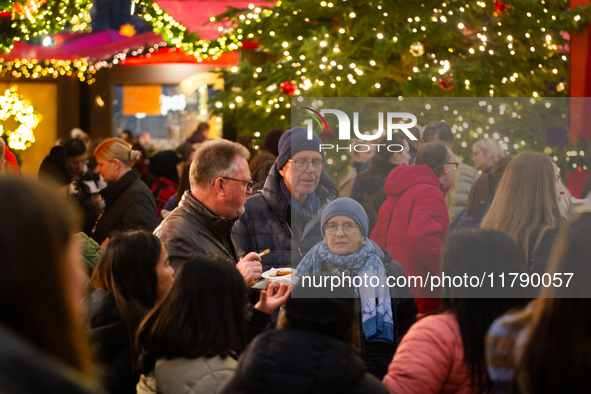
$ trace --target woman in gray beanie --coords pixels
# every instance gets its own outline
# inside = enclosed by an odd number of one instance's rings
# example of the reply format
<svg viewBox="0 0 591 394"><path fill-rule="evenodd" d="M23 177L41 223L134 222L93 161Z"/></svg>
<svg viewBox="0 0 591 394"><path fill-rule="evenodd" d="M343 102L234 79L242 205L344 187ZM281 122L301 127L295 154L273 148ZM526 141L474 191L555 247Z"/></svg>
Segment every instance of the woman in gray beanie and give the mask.
<svg viewBox="0 0 591 394"><path fill-rule="evenodd" d="M340 198L331 202L322 213L321 223L324 239L313 247L299 264L296 275L300 278L326 271L332 275L344 279L341 285L352 286L361 303L361 322L358 324L361 354L370 372L380 379L386 374L388 365L405 330L413 323L418 310L412 293L409 287L388 287L387 277L404 276L404 270L401 265L391 259L391 255L368 238L368 218L362 206L351 198ZM377 287L371 284L374 277L380 281ZM350 283L345 280L350 277Z"/></svg>

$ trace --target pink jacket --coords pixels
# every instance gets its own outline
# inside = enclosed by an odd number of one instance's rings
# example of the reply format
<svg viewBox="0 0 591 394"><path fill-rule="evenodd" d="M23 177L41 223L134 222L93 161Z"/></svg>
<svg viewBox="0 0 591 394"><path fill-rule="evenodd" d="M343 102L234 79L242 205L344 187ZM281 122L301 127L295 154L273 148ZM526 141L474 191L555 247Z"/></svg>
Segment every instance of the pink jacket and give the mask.
<svg viewBox="0 0 591 394"><path fill-rule="evenodd" d="M401 342L388 369L388 374L383 378L383 383L390 393L418 393L422 394L431 393L454 393L465 394L478 393L478 387L472 386L468 366L464 363L463 346L459 326L454 315L450 313L443 313L438 315L428 316L420 320L412 326Z"/></svg>

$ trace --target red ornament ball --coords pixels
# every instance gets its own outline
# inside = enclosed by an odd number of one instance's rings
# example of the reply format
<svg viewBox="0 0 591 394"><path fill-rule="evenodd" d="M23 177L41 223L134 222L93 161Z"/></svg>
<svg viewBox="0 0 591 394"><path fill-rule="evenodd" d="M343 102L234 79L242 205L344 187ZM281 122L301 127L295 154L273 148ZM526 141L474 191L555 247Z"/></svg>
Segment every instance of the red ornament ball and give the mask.
<svg viewBox="0 0 591 394"><path fill-rule="evenodd" d="M508 4L506 4L498 0L494 0L493 4L497 12L501 13L504 12L508 12L509 9L514 8L514 7Z"/></svg>
<svg viewBox="0 0 591 394"><path fill-rule="evenodd" d="M286 81L280 84L280 88L282 93L286 95L291 96L294 94L298 87L289 80Z"/></svg>
<svg viewBox="0 0 591 394"><path fill-rule="evenodd" d="M449 77L445 79L441 78L439 78L439 84L442 89L446 91L449 91L453 89L452 78Z"/></svg>

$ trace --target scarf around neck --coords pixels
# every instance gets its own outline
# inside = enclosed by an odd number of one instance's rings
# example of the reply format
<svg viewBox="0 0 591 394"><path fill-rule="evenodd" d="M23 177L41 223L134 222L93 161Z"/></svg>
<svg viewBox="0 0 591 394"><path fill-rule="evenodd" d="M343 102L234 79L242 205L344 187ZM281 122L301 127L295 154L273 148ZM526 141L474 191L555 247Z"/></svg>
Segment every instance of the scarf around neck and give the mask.
<svg viewBox="0 0 591 394"><path fill-rule="evenodd" d="M292 221L294 219L300 222L306 222L315 216L319 209L321 204L320 200L315 191L307 197L303 204L301 205L296 201L298 200L293 199L285 184L283 179L280 179L280 183L282 194L288 201L291 206Z"/></svg>
<svg viewBox="0 0 591 394"><path fill-rule="evenodd" d="M303 276L316 274L322 272L322 263L326 264L330 273L337 276L344 274L352 277L356 274L363 279L366 274L368 278L375 277L380 278L380 285L386 284L387 274L381 259L385 256L379 246L369 239L365 239L365 243L358 252L345 256L341 256L331 253L325 241L319 242L308 252L297 268L296 275L299 279ZM394 338L393 312L389 292L387 286L375 288L362 286L358 288L361 300L362 322L364 337L371 342L381 342L392 343Z"/></svg>

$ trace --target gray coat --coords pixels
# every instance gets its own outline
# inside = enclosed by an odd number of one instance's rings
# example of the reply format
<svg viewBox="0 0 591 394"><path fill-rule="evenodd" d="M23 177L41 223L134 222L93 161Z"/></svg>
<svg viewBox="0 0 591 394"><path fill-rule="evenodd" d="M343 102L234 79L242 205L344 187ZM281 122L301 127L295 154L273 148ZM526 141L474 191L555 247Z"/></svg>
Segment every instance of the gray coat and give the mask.
<svg viewBox="0 0 591 394"><path fill-rule="evenodd" d="M461 213L467 206L467 198L470 190L473 184L479 175L476 169L461 162L458 169L459 173L456 182L454 193L454 200L452 205L449 209L450 219L451 220Z"/></svg>
<svg viewBox="0 0 591 394"><path fill-rule="evenodd" d="M211 358L200 357L195 359L177 358L169 360L161 359L157 361L152 375L141 377L137 387L137 394L213 394L217 392L218 388L234 375L238 362L229 356L224 359L218 356Z"/></svg>

